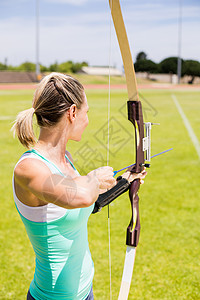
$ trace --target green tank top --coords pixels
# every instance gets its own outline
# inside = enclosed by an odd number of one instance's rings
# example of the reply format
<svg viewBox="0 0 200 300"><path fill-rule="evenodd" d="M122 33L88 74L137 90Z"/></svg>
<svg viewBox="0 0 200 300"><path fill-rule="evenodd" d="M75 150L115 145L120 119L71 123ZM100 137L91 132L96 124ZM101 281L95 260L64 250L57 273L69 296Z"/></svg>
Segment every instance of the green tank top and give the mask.
<svg viewBox="0 0 200 300"><path fill-rule="evenodd" d="M30 288L31 295L37 300L65 300L69 299L74 300L82 300L86 298L90 291L94 273L94 267L89 248L88 241L87 225L88 219L93 209L94 205L86 208L66 209L65 215L55 220L48 222L36 222L28 220L19 213L24 224L29 238L36 256L34 278L31 283ZM29 151L30 152L43 158L44 163L50 168L53 174L63 174L54 164L43 157L34 150ZM74 169L75 169L72 163L70 162Z"/></svg>

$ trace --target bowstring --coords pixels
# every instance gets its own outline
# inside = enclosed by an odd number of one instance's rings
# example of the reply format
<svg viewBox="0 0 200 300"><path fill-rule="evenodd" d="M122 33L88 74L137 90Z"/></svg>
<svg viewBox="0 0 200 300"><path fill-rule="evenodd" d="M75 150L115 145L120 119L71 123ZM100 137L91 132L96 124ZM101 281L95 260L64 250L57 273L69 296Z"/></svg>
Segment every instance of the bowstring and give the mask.
<svg viewBox="0 0 200 300"><path fill-rule="evenodd" d="M108 109L107 107L108 115L107 114L108 122L107 141L107 166L109 166L109 161L110 157L109 153L110 143L110 115L111 97L111 37L112 37L111 33L112 17L110 12L109 31L109 49L108 66L109 70L108 83ZM108 239L109 257L109 267L110 285L110 300L112 300L112 269L111 250L111 233L110 214L110 208L108 204ZM111 2L111 9L112 7L112 0Z"/></svg>

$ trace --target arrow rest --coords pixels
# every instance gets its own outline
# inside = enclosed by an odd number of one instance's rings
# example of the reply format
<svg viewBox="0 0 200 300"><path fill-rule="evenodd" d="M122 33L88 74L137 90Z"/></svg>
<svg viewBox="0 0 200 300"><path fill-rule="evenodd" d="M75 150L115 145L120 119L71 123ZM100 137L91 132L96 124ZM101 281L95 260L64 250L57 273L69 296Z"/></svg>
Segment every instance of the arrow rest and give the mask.
<svg viewBox="0 0 200 300"><path fill-rule="evenodd" d="M140 164L140 166L144 166L146 168L150 168L151 165L148 163L143 163L145 164Z"/></svg>
<svg viewBox="0 0 200 300"><path fill-rule="evenodd" d="M146 155L145 160L149 161L150 163L151 157L151 133L152 125L160 125L159 123L145 122L144 123L145 127L145 131L146 135L143 139L143 149L144 153L146 150ZM150 164L144 164L141 166L144 166L148 168L150 167Z"/></svg>

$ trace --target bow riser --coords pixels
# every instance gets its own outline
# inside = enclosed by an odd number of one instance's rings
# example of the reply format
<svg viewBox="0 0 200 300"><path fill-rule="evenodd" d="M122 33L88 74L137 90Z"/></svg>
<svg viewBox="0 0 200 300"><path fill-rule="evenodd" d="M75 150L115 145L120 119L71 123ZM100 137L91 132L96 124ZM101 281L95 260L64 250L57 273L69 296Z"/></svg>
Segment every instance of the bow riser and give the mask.
<svg viewBox="0 0 200 300"><path fill-rule="evenodd" d="M143 115L142 110L142 106L140 101L129 101L127 102L128 108L128 120L133 124L135 131L135 136L136 156L136 165L133 167L132 172L140 173L144 168L144 155L143 146L144 134Z"/></svg>
<svg viewBox="0 0 200 300"><path fill-rule="evenodd" d="M128 120L133 124L135 131L135 135L136 157L136 163L132 170L130 171L134 172L139 173L144 169L144 153L143 148L144 130L143 119L142 106L140 101L127 101L128 109ZM131 204L132 214L131 220L127 229L126 244L129 246L137 247L139 241L140 229L139 206L139 198L138 193L140 186L140 180L136 178L131 185L129 191L129 196Z"/></svg>

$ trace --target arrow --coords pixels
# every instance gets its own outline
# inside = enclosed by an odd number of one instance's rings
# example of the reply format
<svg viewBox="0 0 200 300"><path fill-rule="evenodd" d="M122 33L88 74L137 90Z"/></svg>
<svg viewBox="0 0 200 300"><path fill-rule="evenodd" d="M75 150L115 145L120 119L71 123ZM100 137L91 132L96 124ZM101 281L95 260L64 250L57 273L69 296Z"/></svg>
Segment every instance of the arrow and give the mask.
<svg viewBox="0 0 200 300"><path fill-rule="evenodd" d="M114 172L113 178L117 173L118 173L124 170L129 168L130 167L134 166L136 164L131 164L133 165L130 165L119 170L115 171ZM150 157L153 158L160 155L170 151L174 149L173 148L169 148L171 149L166 150L152 156Z"/></svg>

